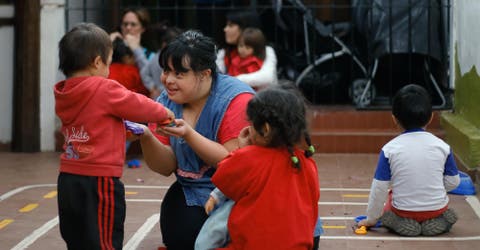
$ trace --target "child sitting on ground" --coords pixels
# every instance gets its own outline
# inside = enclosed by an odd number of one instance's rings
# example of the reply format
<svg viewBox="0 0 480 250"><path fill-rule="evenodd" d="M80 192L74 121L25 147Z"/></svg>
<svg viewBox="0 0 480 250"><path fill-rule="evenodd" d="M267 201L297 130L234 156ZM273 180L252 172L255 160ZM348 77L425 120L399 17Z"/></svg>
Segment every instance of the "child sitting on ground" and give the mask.
<svg viewBox="0 0 480 250"><path fill-rule="evenodd" d="M432 118L432 110L431 99L427 91L422 86L412 84L402 87L393 98L392 110L394 122L405 131L390 141L382 148L372 184L369 199L367 211L367 218L359 222L359 226L374 226L379 219L384 226L398 234L406 236L415 236L422 235L431 236L448 232L457 220L456 213L448 205L449 200L447 192L457 187L460 182L458 171L451 148L443 141L425 130ZM391 186L390 194L388 190Z"/></svg>
<svg viewBox="0 0 480 250"><path fill-rule="evenodd" d="M124 223L126 211L124 184L120 181L123 170L123 160L125 156L125 132L124 119L139 122L152 122L162 124L175 118L173 112L147 97L128 90L117 82L106 78L109 74L109 68L112 58L112 43L107 33L93 23L81 23L65 34L59 43L59 68L68 78L54 85L55 110L62 123L61 130L65 139L64 148L65 152L60 156L60 171L57 182L59 223L61 235L69 249L123 249Z"/></svg>
<svg viewBox="0 0 480 250"><path fill-rule="evenodd" d="M253 125L243 129L239 137L240 148L219 163L212 180L218 189L211 194L222 192L231 199L218 208L205 223L197 239L195 249L211 249L227 245L225 249L312 249L314 245L313 239L314 231L318 216L319 185L316 164L310 157L314 152L306 127L304 100L291 92L280 87L271 87L259 92L248 104L247 115ZM296 147L304 136L309 148L305 153ZM215 204L215 198L211 197L205 206L208 214ZM230 234L231 241L227 243L226 233ZM228 233L225 226L228 217ZM288 213L284 212L288 206Z"/></svg>

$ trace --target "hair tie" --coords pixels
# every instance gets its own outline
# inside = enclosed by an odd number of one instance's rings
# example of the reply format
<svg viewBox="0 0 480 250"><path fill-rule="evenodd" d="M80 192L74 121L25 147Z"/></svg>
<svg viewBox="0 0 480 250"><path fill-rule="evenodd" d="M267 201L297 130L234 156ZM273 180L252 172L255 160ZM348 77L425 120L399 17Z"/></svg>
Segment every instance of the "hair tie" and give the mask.
<svg viewBox="0 0 480 250"><path fill-rule="evenodd" d="M313 145L311 145L308 147L308 151L312 153L313 155L315 153L315 149Z"/></svg>
<svg viewBox="0 0 480 250"><path fill-rule="evenodd" d="M300 161L299 160L296 156L292 156L291 159L294 164L296 164Z"/></svg>

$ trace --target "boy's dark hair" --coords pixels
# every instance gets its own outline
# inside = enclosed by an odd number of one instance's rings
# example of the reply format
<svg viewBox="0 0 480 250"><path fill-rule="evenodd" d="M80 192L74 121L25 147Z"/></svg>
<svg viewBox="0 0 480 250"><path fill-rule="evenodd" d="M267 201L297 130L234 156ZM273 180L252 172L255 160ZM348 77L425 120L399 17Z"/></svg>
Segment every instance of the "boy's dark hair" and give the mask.
<svg viewBox="0 0 480 250"><path fill-rule="evenodd" d="M122 59L125 56L133 56L133 51L125 44L124 40L118 37L113 41L113 47L112 62L121 63L123 62Z"/></svg>
<svg viewBox="0 0 480 250"><path fill-rule="evenodd" d="M95 57L100 56L103 62L107 64L109 54L112 49L112 43L110 40L109 36L103 29L92 23L80 23L73 28L63 36L59 43L59 69L68 77L77 71L85 69L94 61Z"/></svg>
<svg viewBox="0 0 480 250"><path fill-rule="evenodd" d="M200 31L188 30L178 36L163 49L161 51L159 58L159 65L165 70L174 70L177 72L187 72L189 69L185 66L189 66L195 72L199 72L208 69L212 71L212 76L216 76L216 51L215 44L211 38L203 35ZM173 68L170 68L168 64L169 60L171 60ZM189 65L184 65L185 61L189 63Z"/></svg>
<svg viewBox="0 0 480 250"><path fill-rule="evenodd" d="M413 84L409 84L401 88L395 95L393 99L392 112L395 117L402 127L407 130L417 128L421 128L427 125L431 118L432 114L432 109L431 98L429 94L422 86Z"/></svg>
<svg viewBox="0 0 480 250"><path fill-rule="evenodd" d="M312 145L307 131L306 112L306 105L302 96L294 89L290 88L290 84L283 86L276 86L267 88L258 92L249 102L247 108L247 115L253 126L258 133L263 136L263 127L267 122L271 127L269 147L281 147L286 146L289 151L292 155L292 160L296 168L300 166L298 160L294 154L293 147L299 143L303 135L309 147L305 152L306 156L309 157L314 153L314 149Z"/></svg>
<svg viewBox="0 0 480 250"><path fill-rule="evenodd" d="M245 45L253 48L253 53L254 55L262 60L264 60L266 55L265 49L266 44L266 40L264 35L262 31L260 29L256 28L245 28L243 31L240 39L242 39Z"/></svg>

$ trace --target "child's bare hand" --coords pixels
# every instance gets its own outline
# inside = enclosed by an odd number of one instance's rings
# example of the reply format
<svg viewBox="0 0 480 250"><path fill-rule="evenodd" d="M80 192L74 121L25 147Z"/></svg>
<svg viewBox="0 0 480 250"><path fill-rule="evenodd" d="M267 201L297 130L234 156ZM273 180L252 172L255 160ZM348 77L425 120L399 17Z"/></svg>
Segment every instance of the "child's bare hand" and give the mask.
<svg viewBox="0 0 480 250"><path fill-rule="evenodd" d="M166 108L165 108L167 112L167 116L169 121L167 122L169 123L175 120L175 115L170 109Z"/></svg>
<svg viewBox="0 0 480 250"><path fill-rule="evenodd" d="M134 50L138 48L140 48L140 43L141 39L140 34L136 35L129 34L125 35L124 39L126 43L130 49Z"/></svg>
<svg viewBox="0 0 480 250"><path fill-rule="evenodd" d="M216 201L211 195L207 201L204 206L206 214L209 215L214 208L216 204Z"/></svg>
<svg viewBox="0 0 480 250"><path fill-rule="evenodd" d="M251 126L246 126L248 127L243 128L240 133L238 137L238 142L239 148L245 147L245 146L253 144L252 143L250 139L250 132Z"/></svg>

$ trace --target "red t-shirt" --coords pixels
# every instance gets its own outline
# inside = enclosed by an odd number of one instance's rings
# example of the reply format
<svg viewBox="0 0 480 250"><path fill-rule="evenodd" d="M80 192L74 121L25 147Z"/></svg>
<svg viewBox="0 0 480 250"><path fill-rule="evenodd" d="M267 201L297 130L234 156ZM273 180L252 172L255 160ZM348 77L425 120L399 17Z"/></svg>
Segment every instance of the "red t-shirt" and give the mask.
<svg viewBox="0 0 480 250"><path fill-rule="evenodd" d="M235 97L231 102L226 111L218 132L218 143L223 144L232 139L237 138L241 130L245 127L250 125L247 119L246 112L246 108L248 103L253 96L252 94L248 93L243 93ZM164 136L153 133L163 144L169 145L169 137ZM149 128L154 132L155 124L149 124Z"/></svg>
<svg viewBox="0 0 480 250"><path fill-rule="evenodd" d="M304 250L313 248L313 234L318 216L319 184L316 165L312 158L306 158L303 151L296 149L295 153L299 160L301 165L300 169L294 168L291 160L291 156L286 148L271 148L252 145L236 150L218 164L217 170L211 181L228 197L235 201L228 220L228 225L231 241L225 249L247 249Z"/></svg>
<svg viewBox="0 0 480 250"><path fill-rule="evenodd" d="M236 76L242 74L250 73L255 72L259 70L263 64L262 60L255 56L252 55L245 58L241 58L240 56L233 57L231 61L231 65L228 68L228 74L232 76Z"/></svg>
<svg viewBox="0 0 480 250"><path fill-rule="evenodd" d="M110 73L108 77L109 78L117 81L128 89L134 92L149 96L149 91L145 87L142 82L139 72L138 68L132 65L125 64L119 63L112 63L109 69Z"/></svg>

